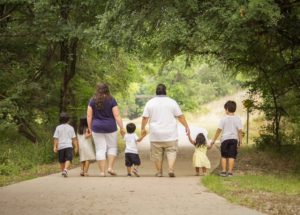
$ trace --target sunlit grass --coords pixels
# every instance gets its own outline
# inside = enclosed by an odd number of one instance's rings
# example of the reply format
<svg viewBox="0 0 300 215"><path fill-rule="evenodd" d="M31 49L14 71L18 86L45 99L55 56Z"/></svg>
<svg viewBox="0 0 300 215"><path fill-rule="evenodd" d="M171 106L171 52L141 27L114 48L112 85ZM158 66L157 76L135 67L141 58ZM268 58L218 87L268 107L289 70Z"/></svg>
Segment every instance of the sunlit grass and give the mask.
<svg viewBox="0 0 300 215"><path fill-rule="evenodd" d="M267 175L246 175L230 177L220 177L216 175L210 175L203 178L202 182L206 186L211 190L217 193L222 194L226 194L226 192L241 191L246 192L247 190L254 191L262 191L280 194L291 195L300 195L300 178L297 176L289 175L285 176Z"/></svg>

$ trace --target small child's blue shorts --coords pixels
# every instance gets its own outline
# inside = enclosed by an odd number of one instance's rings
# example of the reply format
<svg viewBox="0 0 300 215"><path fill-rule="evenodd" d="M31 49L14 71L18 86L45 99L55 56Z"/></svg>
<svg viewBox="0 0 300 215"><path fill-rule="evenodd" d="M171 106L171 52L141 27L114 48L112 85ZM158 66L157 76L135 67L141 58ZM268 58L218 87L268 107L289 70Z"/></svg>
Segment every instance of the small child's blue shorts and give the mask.
<svg viewBox="0 0 300 215"><path fill-rule="evenodd" d="M137 166L141 164L140 158L138 154L132 153L125 153L125 163L126 167L131 167L133 165L137 165Z"/></svg>

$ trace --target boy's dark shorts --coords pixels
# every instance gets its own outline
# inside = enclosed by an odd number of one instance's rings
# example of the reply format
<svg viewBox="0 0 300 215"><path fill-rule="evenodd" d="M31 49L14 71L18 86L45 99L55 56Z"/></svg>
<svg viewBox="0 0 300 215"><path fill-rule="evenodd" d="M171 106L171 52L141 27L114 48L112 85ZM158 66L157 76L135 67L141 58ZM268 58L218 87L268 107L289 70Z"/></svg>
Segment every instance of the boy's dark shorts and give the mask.
<svg viewBox="0 0 300 215"><path fill-rule="evenodd" d="M221 144L221 157L224 158L232 158L236 159L237 155L237 149L238 141L235 139L230 139L223 141Z"/></svg>
<svg viewBox="0 0 300 215"><path fill-rule="evenodd" d="M59 163L65 163L67 161L72 161L73 157L73 148L63 148L65 149L58 150L58 157Z"/></svg>
<svg viewBox="0 0 300 215"><path fill-rule="evenodd" d="M125 153L125 164L127 167L131 167L133 165L140 165L141 163L139 155L134 153Z"/></svg>

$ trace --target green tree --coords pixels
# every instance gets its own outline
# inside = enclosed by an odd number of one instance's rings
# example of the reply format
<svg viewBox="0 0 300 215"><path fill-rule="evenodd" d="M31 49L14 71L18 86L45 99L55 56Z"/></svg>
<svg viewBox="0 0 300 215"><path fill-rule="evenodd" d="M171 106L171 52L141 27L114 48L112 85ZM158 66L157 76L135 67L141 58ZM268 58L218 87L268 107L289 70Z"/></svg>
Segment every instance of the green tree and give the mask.
<svg viewBox="0 0 300 215"><path fill-rule="evenodd" d="M163 61L167 61L179 55L185 55L188 63L195 56L209 56L219 60L223 64L239 73L246 74L250 80L248 84L252 93L262 96L263 100L262 104L256 104L259 108L264 110L268 118L273 122L271 131L274 135L274 142L280 147L282 140L281 124L283 115L292 123L292 118L288 112L291 108L284 104L283 99L288 96L299 96L299 64L300 54L299 50L300 20L299 14L300 8L299 2L295 0L282 1L278 0L262 1L258 0L238 1L231 0L227 1L198 1L194 0L182 1L141 1L137 3L133 1L121 1L117 0L110 3L110 6L99 21L102 31L98 33L101 40L107 40L112 45L122 46L130 52L142 52L141 57L150 57L159 58ZM298 98L293 105L299 107Z"/></svg>

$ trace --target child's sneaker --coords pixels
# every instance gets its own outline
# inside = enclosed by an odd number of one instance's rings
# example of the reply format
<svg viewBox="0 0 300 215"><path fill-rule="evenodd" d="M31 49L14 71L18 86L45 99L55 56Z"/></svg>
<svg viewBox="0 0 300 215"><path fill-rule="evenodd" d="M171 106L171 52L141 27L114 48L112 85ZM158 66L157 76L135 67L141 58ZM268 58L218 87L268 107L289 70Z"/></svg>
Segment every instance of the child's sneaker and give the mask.
<svg viewBox="0 0 300 215"><path fill-rule="evenodd" d="M132 176L129 172L127 175L127 177L131 177Z"/></svg>
<svg viewBox="0 0 300 215"><path fill-rule="evenodd" d="M227 176L229 177L233 177L233 173L228 173Z"/></svg>
<svg viewBox="0 0 300 215"><path fill-rule="evenodd" d="M221 172L219 175L223 177L227 177L227 173L225 172Z"/></svg>
<svg viewBox="0 0 300 215"><path fill-rule="evenodd" d="M65 170L63 170L62 174L64 177L68 177L68 172L66 168Z"/></svg>
<svg viewBox="0 0 300 215"><path fill-rule="evenodd" d="M132 172L136 177L140 177L139 173L138 175L138 170L135 168L133 168Z"/></svg>

